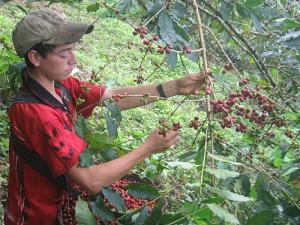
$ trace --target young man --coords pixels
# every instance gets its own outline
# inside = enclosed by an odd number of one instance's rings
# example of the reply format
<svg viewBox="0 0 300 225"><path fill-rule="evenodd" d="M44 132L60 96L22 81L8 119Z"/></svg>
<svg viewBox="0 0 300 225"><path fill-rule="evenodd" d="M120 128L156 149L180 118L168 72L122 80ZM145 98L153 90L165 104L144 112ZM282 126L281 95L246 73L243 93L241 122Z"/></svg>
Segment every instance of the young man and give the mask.
<svg viewBox="0 0 300 225"><path fill-rule="evenodd" d="M85 168L78 166L79 157L88 145L75 133L73 117L75 113L79 112L86 117L90 115L95 105L115 94L121 94L125 92L129 95L141 95L145 93L155 96L169 97L180 94L197 94L204 83L204 77L200 74L189 75L179 79L166 82L161 85L151 85L136 87L127 87L115 89L107 89L103 86L93 85L81 81L69 75L76 64L76 58L73 50L76 42L80 40L84 34L92 32L93 26L86 24L76 23L68 21L55 12L45 9L41 9L30 13L17 24L13 34L13 42L18 55L25 58L27 66L23 72L23 85L9 111L9 117L11 125L10 152L10 163L7 206L5 212L5 225L53 225L58 223L57 218L61 203L63 189L68 187L68 183L72 182L77 184L91 193L98 193L102 187L110 185L120 179L137 164L152 154L163 152L179 141L177 131L169 131L165 137L158 134L157 130L153 131L143 144L126 155L106 163ZM137 98L125 98L116 103L121 110L133 108L144 104ZM74 104L80 98L85 100L79 105ZM152 99L148 103L156 101Z"/></svg>

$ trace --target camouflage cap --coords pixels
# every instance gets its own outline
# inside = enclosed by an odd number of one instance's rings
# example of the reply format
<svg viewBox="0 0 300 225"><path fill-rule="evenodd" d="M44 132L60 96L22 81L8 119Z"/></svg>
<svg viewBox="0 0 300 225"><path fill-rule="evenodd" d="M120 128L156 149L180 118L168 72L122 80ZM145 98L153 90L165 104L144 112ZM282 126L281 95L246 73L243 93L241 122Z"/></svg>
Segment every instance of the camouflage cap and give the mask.
<svg viewBox="0 0 300 225"><path fill-rule="evenodd" d="M92 32L93 28L93 25L82 23L78 23L66 20L66 19L56 12L48 9L38 9L40 10L33 11L25 16L22 20L18 22L12 36L14 46L17 53L20 57L24 57L25 55L35 44L40 43L56 45L72 43L79 41L83 35Z"/></svg>

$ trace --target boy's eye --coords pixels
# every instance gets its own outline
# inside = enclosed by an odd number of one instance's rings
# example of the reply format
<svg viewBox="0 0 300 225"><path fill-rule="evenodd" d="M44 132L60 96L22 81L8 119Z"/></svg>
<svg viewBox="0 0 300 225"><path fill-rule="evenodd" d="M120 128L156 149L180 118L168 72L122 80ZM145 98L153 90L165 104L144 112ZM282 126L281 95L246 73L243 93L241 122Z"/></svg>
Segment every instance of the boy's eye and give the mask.
<svg viewBox="0 0 300 225"><path fill-rule="evenodd" d="M67 58L68 56L68 54L66 53L61 53L59 56L62 58Z"/></svg>

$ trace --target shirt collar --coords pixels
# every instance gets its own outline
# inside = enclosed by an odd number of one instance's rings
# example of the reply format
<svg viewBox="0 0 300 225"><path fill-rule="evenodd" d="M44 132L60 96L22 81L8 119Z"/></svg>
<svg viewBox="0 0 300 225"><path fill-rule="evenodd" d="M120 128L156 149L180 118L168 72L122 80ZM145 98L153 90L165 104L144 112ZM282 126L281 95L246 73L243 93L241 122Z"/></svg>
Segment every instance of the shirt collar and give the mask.
<svg viewBox="0 0 300 225"><path fill-rule="evenodd" d="M30 77L26 68L24 68L23 73L23 79L25 84L32 92L36 97L46 104L52 107L64 109L66 109L66 107L61 103L50 93L39 83L36 81L31 77ZM61 89L61 85L58 85L59 81L55 81L55 87Z"/></svg>

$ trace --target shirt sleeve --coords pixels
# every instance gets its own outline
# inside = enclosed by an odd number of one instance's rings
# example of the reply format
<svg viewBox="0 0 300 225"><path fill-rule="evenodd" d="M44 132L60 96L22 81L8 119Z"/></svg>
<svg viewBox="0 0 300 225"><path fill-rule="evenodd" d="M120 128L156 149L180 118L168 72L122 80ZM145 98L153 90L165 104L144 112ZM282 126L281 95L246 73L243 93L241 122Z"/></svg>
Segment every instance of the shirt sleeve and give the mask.
<svg viewBox="0 0 300 225"><path fill-rule="evenodd" d="M71 94L74 101L75 101L75 105L77 113L82 115L82 116L86 117L90 116L93 110L96 106L100 104L100 101L106 89L107 88L103 85L97 85L91 84L87 82L81 81L74 77L70 76L69 78L60 82L67 88L68 88Z"/></svg>
<svg viewBox="0 0 300 225"><path fill-rule="evenodd" d="M28 149L37 152L50 169L54 176L59 176L66 173L71 168L79 162L79 156L87 148L87 143L73 132L69 130L64 126L64 122L60 117L55 110L47 106L39 104L16 104L11 108L9 116L14 133L22 140L23 140Z"/></svg>

